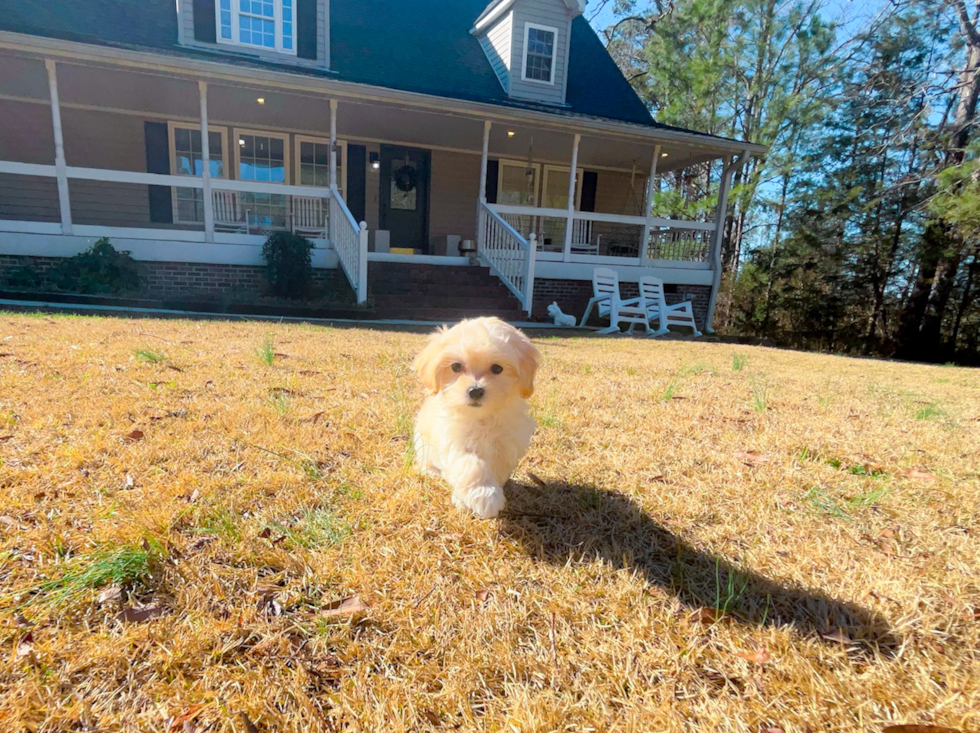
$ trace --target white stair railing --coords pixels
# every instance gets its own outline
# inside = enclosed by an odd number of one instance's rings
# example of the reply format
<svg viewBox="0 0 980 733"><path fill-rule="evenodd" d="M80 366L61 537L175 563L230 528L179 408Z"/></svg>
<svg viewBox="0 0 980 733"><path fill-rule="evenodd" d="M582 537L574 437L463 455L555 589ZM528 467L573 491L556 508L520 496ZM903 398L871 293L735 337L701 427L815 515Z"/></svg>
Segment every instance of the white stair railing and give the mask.
<svg viewBox="0 0 980 733"><path fill-rule="evenodd" d="M527 240L505 220L485 203L481 203L477 252L478 256L502 281L521 302L524 309L529 315L532 311L536 253L536 235L532 232Z"/></svg>
<svg viewBox="0 0 980 733"><path fill-rule="evenodd" d="M344 271L356 295L358 304L363 304L367 298L367 259L368 241L367 226L365 222L358 223L351 213L337 187L332 187L330 201L329 238Z"/></svg>

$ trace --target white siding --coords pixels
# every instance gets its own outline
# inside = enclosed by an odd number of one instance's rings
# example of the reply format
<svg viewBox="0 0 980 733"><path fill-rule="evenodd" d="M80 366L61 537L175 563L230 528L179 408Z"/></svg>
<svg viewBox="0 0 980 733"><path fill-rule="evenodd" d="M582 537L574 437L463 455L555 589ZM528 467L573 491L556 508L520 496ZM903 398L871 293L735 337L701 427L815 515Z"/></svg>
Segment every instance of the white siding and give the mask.
<svg viewBox="0 0 980 733"><path fill-rule="evenodd" d="M486 33L480 36L480 42L505 92L510 93L510 79L513 67L512 47L513 43L513 12L509 12L488 29Z"/></svg>
<svg viewBox="0 0 980 733"><path fill-rule="evenodd" d="M513 12L512 55L513 61L511 77L510 94L516 98L555 104L565 104L566 72L568 51L569 28L571 21L570 13L563 0L519 0L515 4ZM527 23L531 23L556 28L555 53L552 85L523 79L525 33Z"/></svg>
<svg viewBox="0 0 980 733"><path fill-rule="evenodd" d="M329 0L318 0L317 9L317 59L301 59L296 56L244 46L220 44L213 44L197 41L194 35L194 3L190 0L180 2L177 10L183 14L179 21L184 45L201 48L219 48L224 51L246 54L268 61L290 64L303 67L315 67L320 68L328 66L328 42Z"/></svg>

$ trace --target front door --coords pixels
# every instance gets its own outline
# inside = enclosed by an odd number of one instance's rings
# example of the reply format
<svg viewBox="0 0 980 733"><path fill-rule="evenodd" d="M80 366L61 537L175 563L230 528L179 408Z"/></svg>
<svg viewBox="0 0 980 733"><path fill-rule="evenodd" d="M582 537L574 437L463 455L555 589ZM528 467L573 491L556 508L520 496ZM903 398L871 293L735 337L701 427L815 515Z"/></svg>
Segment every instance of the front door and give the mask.
<svg viewBox="0 0 980 733"><path fill-rule="evenodd" d="M390 247L411 248L423 253L428 253L428 225L430 153L424 150L394 146L381 145L380 197L380 229L390 231Z"/></svg>

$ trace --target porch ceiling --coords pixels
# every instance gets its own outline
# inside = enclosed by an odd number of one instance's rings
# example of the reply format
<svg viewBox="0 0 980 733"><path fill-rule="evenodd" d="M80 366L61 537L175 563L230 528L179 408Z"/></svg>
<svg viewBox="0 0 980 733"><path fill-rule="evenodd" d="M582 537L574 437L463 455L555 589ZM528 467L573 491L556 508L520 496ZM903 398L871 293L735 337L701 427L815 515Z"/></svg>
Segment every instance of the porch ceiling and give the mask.
<svg viewBox="0 0 980 733"><path fill-rule="evenodd" d="M197 80L128 69L58 62L59 95L62 105L100 108L174 119L196 120L199 116ZM338 134L341 139L395 143L424 148L443 148L480 155L485 120L469 112L428 111L395 103L340 99L338 106ZM321 136L329 135L330 96L270 90L262 86L251 87L212 82L208 86L209 117L213 123L260 129L274 129ZM490 132L490 156L523 160L531 156L537 162L569 165L574 135L566 130L517 120L513 124L495 121ZM579 166L649 171L655 142L638 136L635 141L597 131L595 135L583 134L579 152ZM18 56L0 56L0 96L48 100L47 80L43 60ZM723 151L706 146L665 142L661 150L668 155L658 159L658 169L663 172L723 156Z"/></svg>

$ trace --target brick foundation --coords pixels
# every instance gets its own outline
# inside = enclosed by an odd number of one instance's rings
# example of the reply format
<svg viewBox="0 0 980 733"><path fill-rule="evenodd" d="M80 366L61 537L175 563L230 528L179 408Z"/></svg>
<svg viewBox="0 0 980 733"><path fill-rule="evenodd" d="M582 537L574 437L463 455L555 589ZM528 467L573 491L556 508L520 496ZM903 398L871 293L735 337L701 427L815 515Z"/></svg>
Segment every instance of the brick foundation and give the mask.
<svg viewBox="0 0 980 733"><path fill-rule="evenodd" d="M536 279L534 285L534 318L548 319L547 308L552 302L557 302L564 313L573 315L580 320L592 296L592 281L572 280ZM665 295L668 305L680 302L685 298L691 300L695 319L700 329L704 329L710 295L710 287L702 285L686 285L664 284ZM623 282L619 285L622 298L632 298L638 295L638 283ZM599 325L595 308L589 322Z"/></svg>
<svg viewBox="0 0 980 733"><path fill-rule="evenodd" d="M246 301L267 296L269 287L263 267L257 266L143 261L139 263L142 282L140 296L148 298L181 298L192 299L207 298L236 299ZM323 296L336 294L338 301L352 301L353 295L345 276L339 269L314 269L313 274L313 285L316 293ZM4 283L6 274L19 267L30 265L44 278L60 258L0 255L0 286Z"/></svg>

